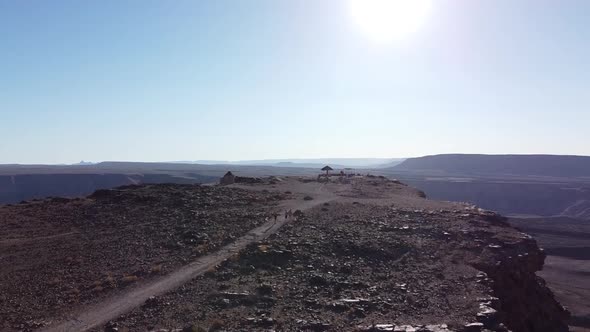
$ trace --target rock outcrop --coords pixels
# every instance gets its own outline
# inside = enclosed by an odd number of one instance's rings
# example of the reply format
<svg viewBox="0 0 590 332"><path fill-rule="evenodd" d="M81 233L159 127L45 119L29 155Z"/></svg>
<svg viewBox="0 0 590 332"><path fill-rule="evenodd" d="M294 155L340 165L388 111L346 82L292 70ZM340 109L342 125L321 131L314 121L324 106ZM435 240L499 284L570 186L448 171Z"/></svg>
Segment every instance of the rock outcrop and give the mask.
<svg viewBox="0 0 590 332"><path fill-rule="evenodd" d="M521 233L523 237L488 245L490 250L473 265L484 273L480 275L482 283L488 283L492 289L495 299L485 304L498 311L491 313L485 313L478 316L487 327L497 322L504 322L512 331L533 332L555 332L568 331L567 321L569 317L568 311L556 301L553 294L542 279L534 273L542 269L546 255L537 245L536 241L528 235ZM493 216L487 218L490 223L504 223L505 219L499 216Z"/></svg>

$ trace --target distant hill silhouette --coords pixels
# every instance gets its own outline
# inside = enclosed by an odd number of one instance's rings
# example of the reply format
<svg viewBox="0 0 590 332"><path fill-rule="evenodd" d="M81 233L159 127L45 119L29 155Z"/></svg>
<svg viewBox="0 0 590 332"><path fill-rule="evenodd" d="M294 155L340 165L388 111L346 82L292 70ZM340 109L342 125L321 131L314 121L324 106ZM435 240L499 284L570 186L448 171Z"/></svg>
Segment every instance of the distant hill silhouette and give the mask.
<svg viewBox="0 0 590 332"><path fill-rule="evenodd" d="M590 177L590 157L586 156L544 155L487 155L465 154L444 154L415 158L411 158L392 168L392 170L405 171L431 171L444 172L452 174L502 175L546 176L567 177Z"/></svg>
<svg viewBox="0 0 590 332"><path fill-rule="evenodd" d="M329 165L335 168L345 168L349 167L356 168L378 168L394 166L400 163L404 159L396 158L317 158L313 159L277 159L255 160L227 161L206 160L188 161L182 161L182 163L209 165L233 165L256 166L292 167L320 168L326 165Z"/></svg>
<svg viewBox="0 0 590 332"><path fill-rule="evenodd" d="M38 174L0 175L0 204L10 203L14 203L35 198L44 198L49 196L72 197L76 197L88 195L99 189L107 189L124 185L147 183L172 183L185 184L204 183L217 181L218 177L207 176L196 174L185 174L182 176L177 176L170 174L82 174Z"/></svg>

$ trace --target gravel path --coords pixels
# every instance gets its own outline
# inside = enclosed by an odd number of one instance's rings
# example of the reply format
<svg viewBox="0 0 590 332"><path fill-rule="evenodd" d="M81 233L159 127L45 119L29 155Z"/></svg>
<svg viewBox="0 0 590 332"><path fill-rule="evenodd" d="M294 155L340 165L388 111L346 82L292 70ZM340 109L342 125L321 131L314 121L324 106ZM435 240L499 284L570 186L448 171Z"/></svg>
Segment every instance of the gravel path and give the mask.
<svg viewBox="0 0 590 332"><path fill-rule="evenodd" d="M276 232L288 221L281 214L276 223L272 220L252 230L234 242L213 253L206 255L174 272L155 280L143 284L117 295L107 299L102 302L82 308L66 320L49 326L41 330L45 332L80 331L86 331L98 327L143 304L152 296L157 296L178 288L187 282L211 269L223 261L234 255L251 243L262 240ZM303 211L332 200L337 197L325 189L324 185L319 185L313 190L314 200L310 201L297 201L284 205L283 208Z"/></svg>

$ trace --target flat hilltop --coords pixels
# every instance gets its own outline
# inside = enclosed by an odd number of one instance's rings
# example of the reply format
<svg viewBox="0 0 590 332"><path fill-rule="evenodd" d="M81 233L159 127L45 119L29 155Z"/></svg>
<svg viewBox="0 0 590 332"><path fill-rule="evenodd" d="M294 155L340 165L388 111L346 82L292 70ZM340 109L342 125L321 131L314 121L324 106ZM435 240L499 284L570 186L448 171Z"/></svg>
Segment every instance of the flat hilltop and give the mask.
<svg viewBox="0 0 590 332"><path fill-rule="evenodd" d="M533 238L509 226L503 217L467 204L427 200L424 193L395 180L375 176L253 178L226 186L162 184L130 186L98 191L86 198L72 199L53 198L0 207L0 331L86 331L509 331L567 331L567 314L535 272L542 268L545 256Z"/></svg>
<svg viewBox="0 0 590 332"><path fill-rule="evenodd" d="M545 177L586 178L590 177L590 156L562 155L492 155L470 154L441 154L407 159L392 168L397 170L424 171L436 171L448 174L502 176L515 175L533 177Z"/></svg>

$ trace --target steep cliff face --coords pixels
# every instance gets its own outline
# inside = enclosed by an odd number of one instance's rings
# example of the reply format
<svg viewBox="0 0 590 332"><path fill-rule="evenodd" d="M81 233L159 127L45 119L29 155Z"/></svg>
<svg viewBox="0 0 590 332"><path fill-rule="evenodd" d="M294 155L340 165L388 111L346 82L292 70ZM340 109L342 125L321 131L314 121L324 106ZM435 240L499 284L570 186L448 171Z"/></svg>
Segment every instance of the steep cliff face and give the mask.
<svg viewBox="0 0 590 332"><path fill-rule="evenodd" d="M504 238L496 233L487 246L490 250L484 250L478 258L473 262L473 266L484 272L480 276L480 281L491 288L493 297L486 303L482 304L482 312L478 314L478 318L484 327L497 331L497 326L500 321L512 331L525 332L553 332L568 331L567 321L569 317L568 311L556 301L555 297L542 278L539 277L534 273L542 269L546 255L537 245L536 240L523 233L521 238ZM504 218L491 213L486 219L490 223L507 227ZM488 307L494 310L487 310Z"/></svg>

